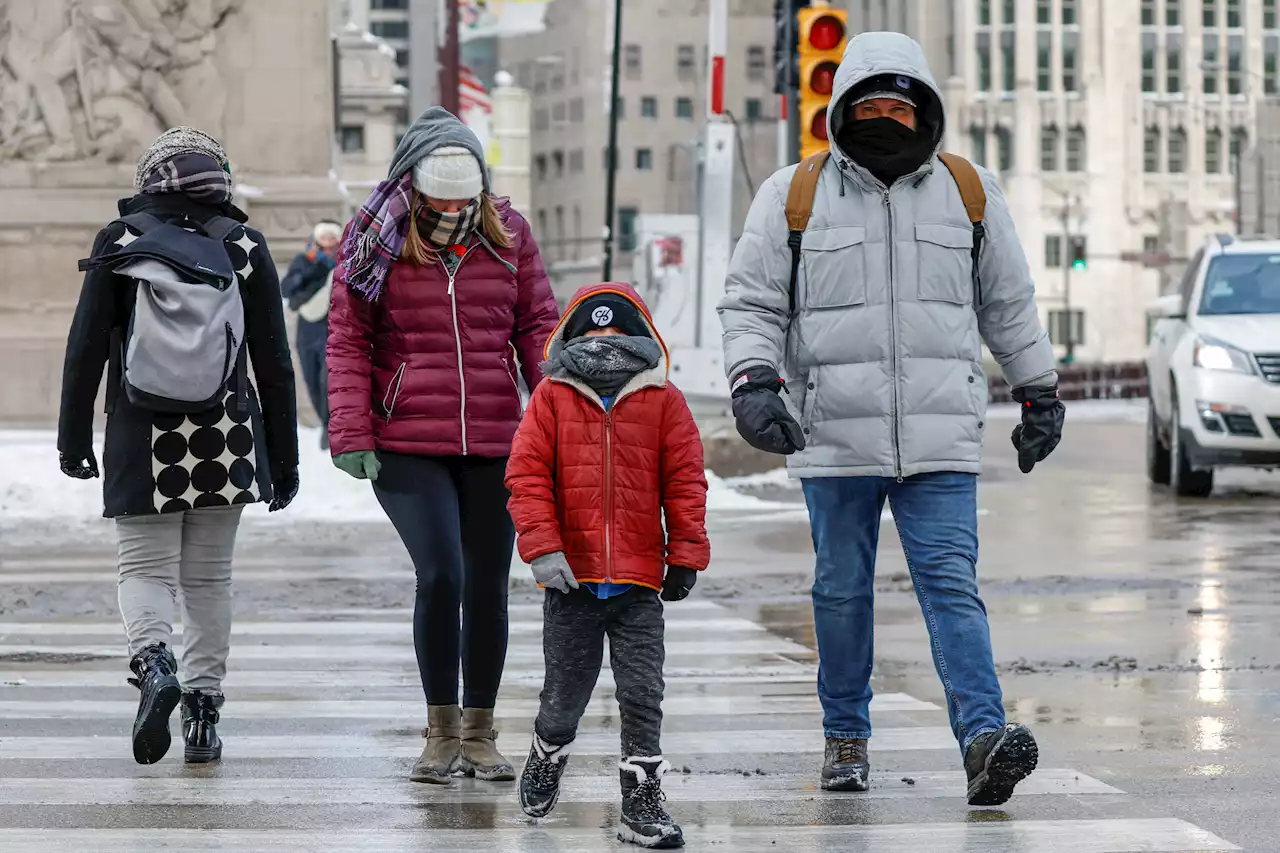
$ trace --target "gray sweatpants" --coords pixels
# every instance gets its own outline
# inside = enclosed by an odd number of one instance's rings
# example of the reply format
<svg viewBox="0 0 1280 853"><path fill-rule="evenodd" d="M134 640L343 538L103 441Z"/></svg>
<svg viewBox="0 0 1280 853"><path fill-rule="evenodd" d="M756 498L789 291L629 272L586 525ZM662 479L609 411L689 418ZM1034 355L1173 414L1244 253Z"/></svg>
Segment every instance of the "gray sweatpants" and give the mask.
<svg viewBox="0 0 1280 853"><path fill-rule="evenodd" d="M534 732L548 744L563 745L573 741L601 671L605 636L609 638L610 658L620 712L622 759L659 757L664 688L663 667L665 656L663 606L656 591L639 585L624 594L600 600L585 588L567 593L549 589L545 592L543 637L545 676Z"/></svg>
<svg viewBox="0 0 1280 853"><path fill-rule="evenodd" d="M232 614L231 564L237 530L243 507L205 508L174 513L117 518L119 565L119 604L132 655L157 642L172 646L172 633L178 589L182 591L183 636L181 662L182 685L185 690L220 693L229 651Z"/></svg>

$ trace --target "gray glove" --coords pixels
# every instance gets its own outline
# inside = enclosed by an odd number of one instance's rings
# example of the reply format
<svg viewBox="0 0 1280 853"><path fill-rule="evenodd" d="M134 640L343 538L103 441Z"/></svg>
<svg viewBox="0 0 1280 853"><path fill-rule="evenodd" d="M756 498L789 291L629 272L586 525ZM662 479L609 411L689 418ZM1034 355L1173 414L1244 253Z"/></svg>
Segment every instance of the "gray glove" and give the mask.
<svg viewBox="0 0 1280 853"><path fill-rule="evenodd" d="M550 589L555 589L563 593L567 593L572 589L577 589L579 585L569 565L563 552L554 552L534 559L531 564L532 571L536 581L543 586Z"/></svg>

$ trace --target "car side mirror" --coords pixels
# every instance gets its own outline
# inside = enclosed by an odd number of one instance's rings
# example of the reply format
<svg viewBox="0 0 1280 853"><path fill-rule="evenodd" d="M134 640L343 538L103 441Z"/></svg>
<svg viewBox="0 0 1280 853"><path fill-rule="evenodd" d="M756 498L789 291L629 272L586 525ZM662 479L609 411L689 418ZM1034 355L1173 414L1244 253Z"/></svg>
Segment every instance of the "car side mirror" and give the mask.
<svg viewBox="0 0 1280 853"><path fill-rule="evenodd" d="M1185 320L1187 315L1184 309L1181 295L1174 294L1159 298L1148 307L1148 315L1155 320L1164 319Z"/></svg>

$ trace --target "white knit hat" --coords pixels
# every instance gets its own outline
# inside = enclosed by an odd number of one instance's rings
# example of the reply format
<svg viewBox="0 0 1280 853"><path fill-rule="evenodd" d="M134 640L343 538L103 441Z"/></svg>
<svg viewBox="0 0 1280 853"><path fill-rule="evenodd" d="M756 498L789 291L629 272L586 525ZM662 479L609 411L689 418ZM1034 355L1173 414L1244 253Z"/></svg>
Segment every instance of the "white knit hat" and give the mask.
<svg viewBox="0 0 1280 853"><path fill-rule="evenodd" d="M326 220L318 222L314 227L313 232L313 240L318 240L329 238L336 240L341 238L343 231L343 227L339 224L335 222Z"/></svg>
<svg viewBox="0 0 1280 853"><path fill-rule="evenodd" d="M413 168L413 186L426 197L444 200L468 200L479 196L483 190L483 174L481 166L474 154L462 147L450 146L437 149L425 157Z"/></svg>

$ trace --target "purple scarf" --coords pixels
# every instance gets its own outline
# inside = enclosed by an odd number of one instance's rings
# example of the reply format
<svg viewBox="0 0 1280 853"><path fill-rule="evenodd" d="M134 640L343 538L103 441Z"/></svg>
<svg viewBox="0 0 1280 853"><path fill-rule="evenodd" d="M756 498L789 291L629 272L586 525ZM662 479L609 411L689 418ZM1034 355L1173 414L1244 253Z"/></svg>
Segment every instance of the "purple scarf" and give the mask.
<svg viewBox="0 0 1280 853"><path fill-rule="evenodd" d="M378 299L385 284L391 266L399 257L406 238L409 225L413 187L411 170L399 178L383 180L371 193L355 216L346 240L342 246L343 270L347 284L362 295L369 303Z"/></svg>

